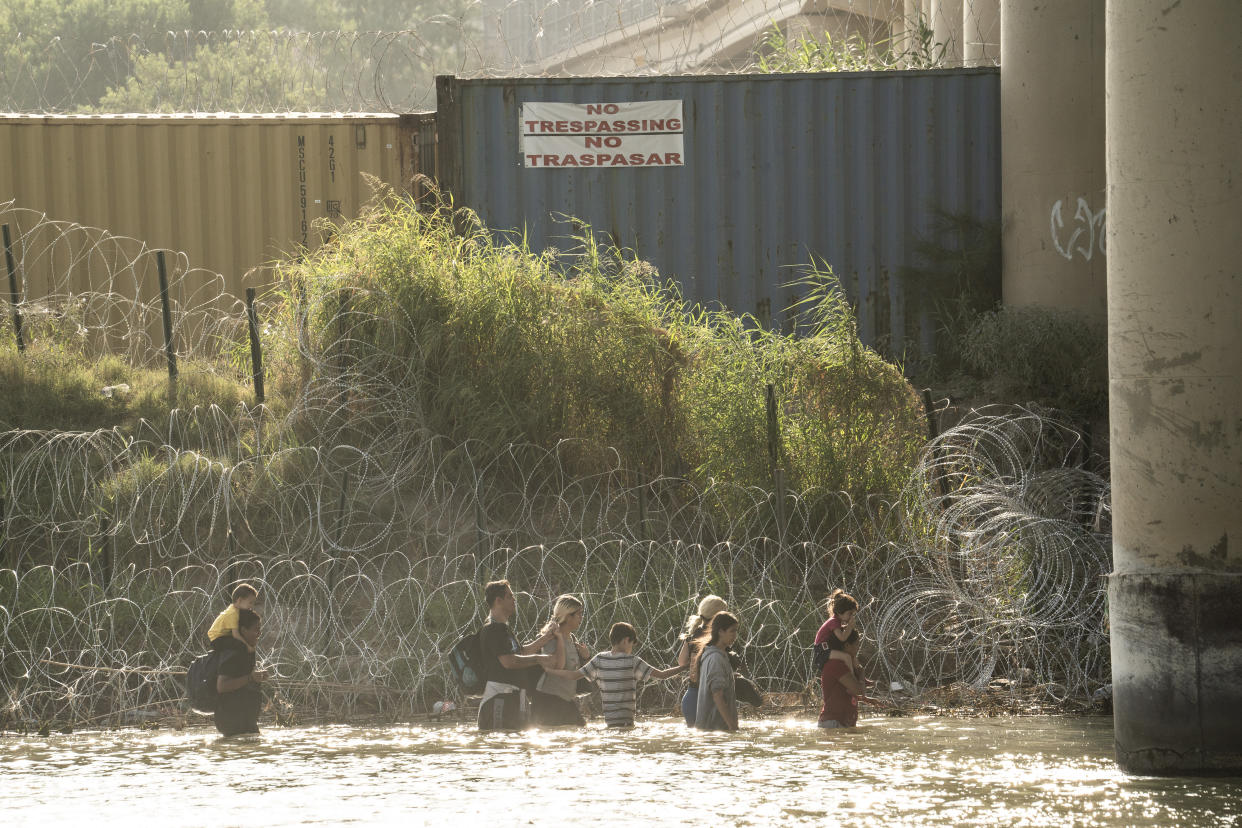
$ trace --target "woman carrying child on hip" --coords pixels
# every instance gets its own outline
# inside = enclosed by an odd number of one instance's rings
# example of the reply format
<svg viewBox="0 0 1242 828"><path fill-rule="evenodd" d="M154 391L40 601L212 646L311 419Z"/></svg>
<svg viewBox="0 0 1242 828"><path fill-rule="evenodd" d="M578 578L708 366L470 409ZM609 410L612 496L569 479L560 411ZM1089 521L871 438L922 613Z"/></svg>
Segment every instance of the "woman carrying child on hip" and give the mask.
<svg viewBox="0 0 1242 828"><path fill-rule="evenodd" d="M853 631L856 614L859 608L858 601L839 587L831 593L826 602L829 618L817 631L814 641L817 663L827 656L830 643L838 647L847 640Z"/></svg>
<svg viewBox="0 0 1242 828"><path fill-rule="evenodd" d="M858 667L857 655L861 639L858 630L852 630L843 642L829 641L833 646L822 668L820 677L823 697L823 703L818 720L818 729L828 729L854 727L857 723L857 705L861 701L877 704L865 695L866 681Z"/></svg>

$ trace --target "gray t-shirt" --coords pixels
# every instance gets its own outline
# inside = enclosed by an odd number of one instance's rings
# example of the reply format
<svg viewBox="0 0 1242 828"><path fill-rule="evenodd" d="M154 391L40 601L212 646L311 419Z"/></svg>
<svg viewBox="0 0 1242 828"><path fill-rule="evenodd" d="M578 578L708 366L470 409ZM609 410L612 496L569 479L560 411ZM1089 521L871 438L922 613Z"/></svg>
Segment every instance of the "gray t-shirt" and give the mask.
<svg viewBox="0 0 1242 828"><path fill-rule="evenodd" d="M705 647L699 663L699 676L697 704L696 728L704 730L728 730L728 725L717 709L713 695L717 691L723 691L726 704L736 717L735 682L733 670L727 654L715 646Z"/></svg>
<svg viewBox="0 0 1242 828"><path fill-rule="evenodd" d="M576 690L577 679L557 677L544 673L538 683L536 689L541 692L552 695L567 701L575 701L577 697ZM568 670L577 670L581 663L575 642L570 637L566 642L565 659L563 669ZM554 638L543 645L542 652L548 654L555 654L558 644L558 639Z"/></svg>

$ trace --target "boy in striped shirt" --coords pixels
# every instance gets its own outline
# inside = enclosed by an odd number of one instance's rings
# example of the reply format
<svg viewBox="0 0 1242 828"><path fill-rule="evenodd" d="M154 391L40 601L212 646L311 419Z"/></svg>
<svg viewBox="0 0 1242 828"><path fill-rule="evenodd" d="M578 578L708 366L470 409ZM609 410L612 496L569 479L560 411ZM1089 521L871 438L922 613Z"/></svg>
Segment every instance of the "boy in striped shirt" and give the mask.
<svg viewBox="0 0 1242 828"><path fill-rule="evenodd" d="M600 689L605 723L609 728L628 728L634 725L637 682L641 680L671 678L687 669L681 666L657 670L632 653L637 643L637 632L630 623L618 622L611 627L609 636L612 650L599 653L577 670L558 670L545 667L544 671L553 676L575 679L585 677L595 682Z"/></svg>

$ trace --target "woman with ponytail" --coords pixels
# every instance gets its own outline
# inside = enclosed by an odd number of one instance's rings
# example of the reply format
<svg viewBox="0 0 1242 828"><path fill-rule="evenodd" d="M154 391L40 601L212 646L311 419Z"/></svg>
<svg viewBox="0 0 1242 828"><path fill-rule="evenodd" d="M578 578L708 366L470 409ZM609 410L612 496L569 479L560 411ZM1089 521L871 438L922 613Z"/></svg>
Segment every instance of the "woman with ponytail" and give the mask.
<svg viewBox="0 0 1242 828"><path fill-rule="evenodd" d="M695 727L701 730L714 730L737 731L738 722L734 673L727 651L736 641L739 630L738 618L727 612L721 611L714 615L702 646L695 655L691 665L691 683L698 686Z"/></svg>
<svg viewBox="0 0 1242 828"><path fill-rule="evenodd" d="M542 652L554 655L553 666L573 671L589 658L590 652L571 635L582 624L584 607L582 601L572 595L565 594L558 597L554 605L551 618L542 633L554 632L554 638L544 645ZM538 725L544 727L572 725L583 726L585 722L578 708L576 680L555 676L545 671L530 696L532 720Z"/></svg>
<svg viewBox="0 0 1242 828"><path fill-rule="evenodd" d="M727 604L723 598L715 595L708 595L699 602L696 612L692 613L687 620L684 631L681 636L677 661L678 666L688 667L706 640L703 636L707 633L712 618L718 613L727 609ZM697 711L698 685L693 678L689 683L682 699L681 708L687 726L694 727L696 723Z"/></svg>

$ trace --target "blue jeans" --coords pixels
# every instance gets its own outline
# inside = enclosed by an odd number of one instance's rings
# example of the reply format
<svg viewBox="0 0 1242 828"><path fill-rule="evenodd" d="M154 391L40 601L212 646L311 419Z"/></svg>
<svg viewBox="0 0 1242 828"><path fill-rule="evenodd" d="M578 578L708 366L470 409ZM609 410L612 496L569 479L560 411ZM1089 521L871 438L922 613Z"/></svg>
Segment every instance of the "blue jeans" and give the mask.
<svg viewBox="0 0 1242 828"><path fill-rule="evenodd" d="M683 697L681 704L681 709L687 725L691 727L695 727L697 715L697 703L698 687L689 687Z"/></svg>

